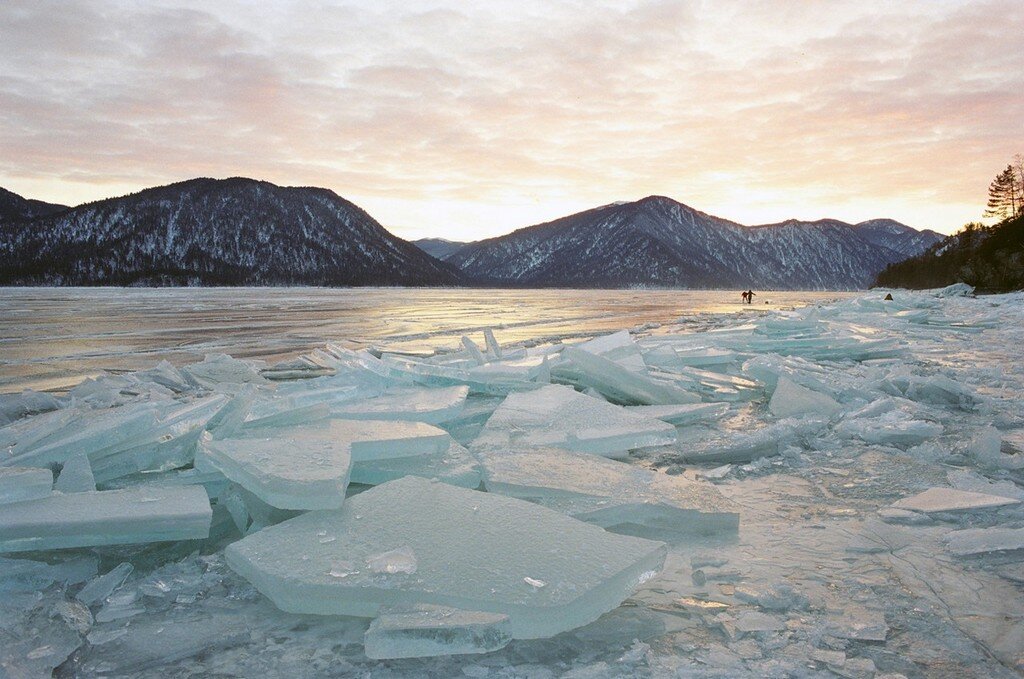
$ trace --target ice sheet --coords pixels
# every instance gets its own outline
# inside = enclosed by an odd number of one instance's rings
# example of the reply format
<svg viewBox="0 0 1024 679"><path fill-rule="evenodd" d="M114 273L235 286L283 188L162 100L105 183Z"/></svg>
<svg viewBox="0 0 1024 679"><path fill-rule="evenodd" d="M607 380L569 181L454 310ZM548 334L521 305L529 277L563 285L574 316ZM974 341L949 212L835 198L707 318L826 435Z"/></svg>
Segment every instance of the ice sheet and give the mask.
<svg viewBox="0 0 1024 679"><path fill-rule="evenodd" d="M212 513L206 492L200 487L186 486L174 488L149 488L65 494L8 505L0 515L0 552L14 552L89 546L197 539L208 537Z"/></svg>
<svg viewBox="0 0 1024 679"><path fill-rule="evenodd" d="M660 570L665 557L664 544L614 534L523 501L409 477L375 487L348 500L341 510L312 512L245 537L226 549L228 563L284 610L310 613L376 616L381 606L430 604L509 615L509 633L516 638L539 638L581 626L618 605L636 586ZM372 568L367 560L387 549L408 549L415 557L416 571L388 573Z"/></svg>
<svg viewBox="0 0 1024 679"><path fill-rule="evenodd" d="M481 449L476 452L481 460L485 488L490 492L526 499L616 532L658 539L681 535L735 533L739 523L738 508L724 498L714 486L700 481L651 472L633 465L597 458L592 455L553 448L540 448L532 450Z"/></svg>
<svg viewBox="0 0 1024 679"><path fill-rule="evenodd" d="M53 488L53 473L48 469L33 467L0 467L0 505L48 497L51 493Z"/></svg>
<svg viewBox="0 0 1024 679"><path fill-rule="evenodd" d="M478 447L514 448L551 446L611 457L622 457L631 449L669 444L677 440L675 427L659 420L638 415L620 407L577 392L568 386L551 385L532 392L513 394L507 397L491 416L474 444Z"/></svg>

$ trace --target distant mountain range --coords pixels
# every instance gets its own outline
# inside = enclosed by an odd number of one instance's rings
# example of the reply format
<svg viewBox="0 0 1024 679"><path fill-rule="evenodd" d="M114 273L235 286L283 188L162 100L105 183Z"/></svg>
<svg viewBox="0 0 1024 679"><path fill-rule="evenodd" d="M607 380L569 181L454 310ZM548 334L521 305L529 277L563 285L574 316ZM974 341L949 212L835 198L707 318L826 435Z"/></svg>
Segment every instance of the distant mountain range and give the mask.
<svg viewBox="0 0 1024 679"><path fill-rule="evenodd" d="M439 257L459 268L464 276L478 283L532 287L642 287L801 289L855 289L867 287L886 265L916 255L943 237L934 231L919 231L892 220L880 219L853 225L835 220L804 222L793 220L771 225L745 226L706 214L663 196L653 196L634 202L612 204L515 231L505 236L469 243Z"/></svg>
<svg viewBox="0 0 1024 679"><path fill-rule="evenodd" d="M452 267L428 255L410 243L389 233L362 209L323 188L284 188L265 182L241 178L218 180L201 178L146 190L128 196L104 200L54 213L3 222L0 243L0 283L62 285L298 285L349 286L372 285L441 286L462 283L461 275Z"/></svg>
<svg viewBox="0 0 1024 679"><path fill-rule="evenodd" d="M30 200L0 189L0 285L313 285L336 286L383 285L426 286L481 285L528 287L646 287L796 289L853 289L867 287L886 265L920 254L943 236L882 219L853 225L833 220L744 226L700 212L660 195L601 207L471 244L430 238L410 243L391 234L363 210L326 189L281 187L243 177L220 180L199 178L71 208Z"/></svg>

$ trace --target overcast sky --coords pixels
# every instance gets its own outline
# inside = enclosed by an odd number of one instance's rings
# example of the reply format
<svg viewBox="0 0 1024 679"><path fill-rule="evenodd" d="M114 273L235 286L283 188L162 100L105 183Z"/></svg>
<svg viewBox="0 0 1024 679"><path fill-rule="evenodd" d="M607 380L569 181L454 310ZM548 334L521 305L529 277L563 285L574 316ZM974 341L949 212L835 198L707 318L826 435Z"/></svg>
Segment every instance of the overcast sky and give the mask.
<svg viewBox="0 0 1024 679"><path fill-rule="evenodd" d="M197 176L249 176L285 185L322 185L357 203L399 236L478 239L610 202L661 193L709 213L749 224L829 216L853 222L881 216L947 232L981 216L988 184L1016 153L1024 152L1024 16L1020 0L896 2L811 2L522 0L485 2L141 2L2 0L0 4L0 185L28 197L74 204Z"/></svg>

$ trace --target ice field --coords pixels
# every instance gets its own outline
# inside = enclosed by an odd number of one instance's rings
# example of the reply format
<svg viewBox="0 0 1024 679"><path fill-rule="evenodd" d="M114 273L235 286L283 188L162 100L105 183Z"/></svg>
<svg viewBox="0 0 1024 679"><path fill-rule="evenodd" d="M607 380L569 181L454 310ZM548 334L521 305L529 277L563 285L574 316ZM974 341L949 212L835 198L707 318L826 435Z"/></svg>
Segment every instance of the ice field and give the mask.
<svg viewBox="0 0 1024 679"><path fill-rule="evenodd" d="M1017 677L1024 666L1024 294L974 297L965 285L934 292L873 291L826 302L803 298L729 314L713 300L702 314L672 315L668 293L623 292L598 315L581 303L559 317L554 301L517 326L513 310L489 325L450 318L395 333L363 327L355 342L338 341L339 323L325 318L319 342L312 322L296 335L270 332L262 349L245 334L207 324L194 344L169 346L158 330L96 330L60 340L56 291L34 290L3 302L40 330L41 347L10 331L0 347L6 389L80 381L65 393L27 390L0 396L0 677L324 677ZM197 304L191 291L169 291L171 307ZM480 318L514 306L507 291ZM156 290L128 304L156 304ZM634 308L647 294L658 310ZM243 309L224 326L245 322Z"/></svg>

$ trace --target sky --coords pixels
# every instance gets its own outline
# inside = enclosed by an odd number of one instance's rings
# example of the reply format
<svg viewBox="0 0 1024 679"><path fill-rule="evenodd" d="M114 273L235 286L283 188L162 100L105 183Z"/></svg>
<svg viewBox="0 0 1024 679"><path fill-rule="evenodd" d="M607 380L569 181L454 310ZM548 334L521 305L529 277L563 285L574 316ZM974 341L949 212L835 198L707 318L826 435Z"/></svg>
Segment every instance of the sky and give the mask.
<svg viewBox="0 0 1024 679"><path fill-rule="evenodd" d="M785 0L606 1L591 0L276 2L205 1L3 0L0 4L0 186L28 197L73 205L198 176L247 176L290 186L324 186L357 203L398 236L476 240L615 201L663 194L711 214L747 224L830 217L852 222L884 216L947 233L981 217L990 180L1024 149L1024 19L1019 0L906 2Z"/></svg>

